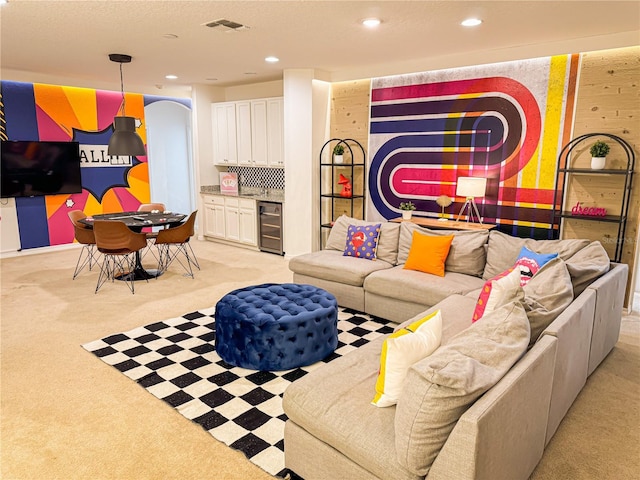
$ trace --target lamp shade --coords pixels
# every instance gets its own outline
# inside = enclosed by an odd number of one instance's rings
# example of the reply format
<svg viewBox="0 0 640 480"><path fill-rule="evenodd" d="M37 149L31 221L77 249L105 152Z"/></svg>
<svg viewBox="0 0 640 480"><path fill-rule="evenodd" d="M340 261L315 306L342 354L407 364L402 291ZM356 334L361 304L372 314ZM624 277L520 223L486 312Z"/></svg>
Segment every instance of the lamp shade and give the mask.
<svg viewBox="0 0 640 480"><path fill-rule="evenodd" d="M459 177L457 181L456 192L456 196L469 197L481 197L485 196L487 179L482 177Z"/></svg>
<svg viewBox="0 0 640 480"><path fill-rule="evenodd" d="M135 130L135 117L117 116L114 119L114 131L109 142L107 153L112 156L142 156L146 155L145 147L142 140Z"/></svg>

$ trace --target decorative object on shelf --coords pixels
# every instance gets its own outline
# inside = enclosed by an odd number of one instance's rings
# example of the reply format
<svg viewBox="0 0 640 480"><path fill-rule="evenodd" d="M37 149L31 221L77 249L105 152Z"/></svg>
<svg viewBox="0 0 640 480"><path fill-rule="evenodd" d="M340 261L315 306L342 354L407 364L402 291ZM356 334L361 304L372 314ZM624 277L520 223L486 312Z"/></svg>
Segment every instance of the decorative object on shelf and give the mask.
<svg viewBox="0 0 640 480"><path fill-rule="evenodd" d="M608 144L602 141L597 141L590 146L591 160L591 168L595 170L599 170L604 168L606 160L606 156L609 152L610 148Z"/></svg>
<svg viewBox="0 0 640 480"><path fill-rule="evenodd" d="M582 207L581 202L577 202L575 206L571 210L572 215L579 216L596 216L605 217L607 214L607 209L600 207Z"/></svg>
<svg viewBox="0 0 640 480"><path fill-rule="evenodd" d="M440 196L436 198L436 202L441 208L442 209L440 218L438 218L438 221L447 221L447 218L445 218L445 214L444 209L449 206L453 203L453 199L450 197L446 195L440 195Z"/></svg>
<svg viewBox="0 0 640 480"><path fill-rule="evenodd" d="M350 180L342 174L340 174L338 184L342 185L342 189L339 196L347 198L351 198L353 194L352 191L352 185Z"/></svg>
<svg viewBox="0 0 640 480"><path fill-rule="evenodd" d="M410 201L406 202L401 202L399 206L400 210L402 210L402 214L403 220L410 220L412 216L412 212L416 209L416 206Z"/></svg>
<svg viewBox="0 0 640 480"><path fill-rule="evenodd" d="M605 247L609 253L611 261L622 262L623 248L626 244L625 235L631 196L631 189L635 166L635 153L631 145L621 137L608 133L596 132L581 135L569 141L559 153L551 222L550 238L560 238L560 232L564 231L565 221L574 220L609 223L617 226L617 236L613 237L608 234L600 234L601 228L593 228L590 237L593 241L600 237L602 245L612 244L612 247ZM605 169L592 169L581 167L573 167L575 158L589 153L601 155L608 151L611 143L621 150L619 165ZM594 199L597 193L608 206L608 211L596 210L600 207L584 207L574 198L570 198L572 190L570 186L574 180L588 178L588 182L584 182L585 193ZM606 178L607 184L612 183L605 192L597 192L599 178ZM609 144L600 141L605 147L595 147L599 140L604 138ZM587 150L583 147L591 142L595 142Z"/></svg>
<svg viewBox="0 0 640 480"><path fill-rule="evenodd" d="M456 189L456 195L461 196L466 198L465 202L460 211L455 222L459 221L459 220L466 208L467 210L467 222L473 222L473 218L474 212L478 223L482 224L482 218L479 213L475 200L476 197L483 197L486 192L486 187L487 179L483 177L458 177Z"/></svg>
<svg viewBox="0 0 640 480"><path fill-rule="evenodd" d="M107 153L112 156L117 156L121 155L128 156L145 156L146 152L144 144L141 138L136 132L136 118L126 116L125 105L125 97L123 83L122 64L131 62L132 57L125 54L109 54L109 59L120 64L120 77L122 101L121 106L121 116L114 116L114 132L109 141Z"/></svg>
<svg viewBox="0 0 640 480"><path fill-rule="evenodd" d="M344 162L344 149L343 144L339 143L334 147L333 152L333 162L336 163L340 164Z"/></svg>

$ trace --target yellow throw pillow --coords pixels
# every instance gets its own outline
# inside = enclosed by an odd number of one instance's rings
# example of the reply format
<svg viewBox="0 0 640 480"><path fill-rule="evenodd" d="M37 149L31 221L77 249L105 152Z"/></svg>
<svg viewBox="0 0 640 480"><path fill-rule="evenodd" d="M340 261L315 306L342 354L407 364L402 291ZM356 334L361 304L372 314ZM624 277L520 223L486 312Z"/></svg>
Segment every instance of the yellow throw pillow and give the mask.
<svg viewBox="0 0 640 480"><path fill-rule="evenodd" d="M440 276L444 276L446 259L454 236L434 236L424 235L414 230L408 257L403 268L413 270L415 270Z"/></svg>
<svg viewBox="0 0 640 480"><path fill-rule="evenodd" d="M440 346L442 334L442 320L440 310L438 310L393 333L384 341L381 354L380 368L375 387L376 393L371 403L378 407L388 407L396 404L402 390L403 383L409 369L413 364L430 355Z"/></svg>

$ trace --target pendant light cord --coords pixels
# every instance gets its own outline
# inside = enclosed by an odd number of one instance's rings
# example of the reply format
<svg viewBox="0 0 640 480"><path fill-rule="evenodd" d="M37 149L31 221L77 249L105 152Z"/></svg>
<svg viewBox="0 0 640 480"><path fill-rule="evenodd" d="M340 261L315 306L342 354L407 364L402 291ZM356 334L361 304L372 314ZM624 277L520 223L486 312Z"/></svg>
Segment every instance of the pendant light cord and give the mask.
<svg viewBox="0 0 640 480"><path fill-rule="evenodd" d="M120 74L121 86L122 102L121 106L122 116L126 116L125 114L126 110L125 105L125 96L123 82L123 71L122 62L120 62Z"/></svg>

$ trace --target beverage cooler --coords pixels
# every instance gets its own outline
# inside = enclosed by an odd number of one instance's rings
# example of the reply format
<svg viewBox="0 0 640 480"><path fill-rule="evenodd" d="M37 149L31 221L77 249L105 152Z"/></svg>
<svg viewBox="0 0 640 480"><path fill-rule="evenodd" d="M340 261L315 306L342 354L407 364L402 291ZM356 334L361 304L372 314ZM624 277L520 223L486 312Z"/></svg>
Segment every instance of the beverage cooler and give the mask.
<svg viewBox="0 0 640 480"><path fill-rule="evenodd" d="M284 255L283 249L282 228L282 204L274 202L258 201L259 245L259 250L280 255Z"/></svg>

